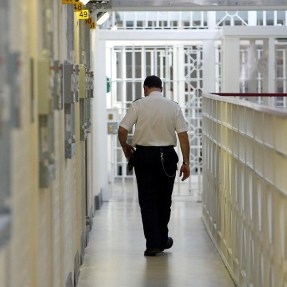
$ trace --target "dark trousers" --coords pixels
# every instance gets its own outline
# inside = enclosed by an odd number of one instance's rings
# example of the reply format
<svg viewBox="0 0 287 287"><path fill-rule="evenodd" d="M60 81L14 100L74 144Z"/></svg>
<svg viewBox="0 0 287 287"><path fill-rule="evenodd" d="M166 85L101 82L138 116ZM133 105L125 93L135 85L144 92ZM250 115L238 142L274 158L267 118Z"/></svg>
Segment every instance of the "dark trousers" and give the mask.
<svg viewBox="0 0 287 287"><path fill-rule="evenodd" d="M146 248L162 248L168 240L168 225L170 218L173 188L177 167L178 157L173 147L148 147L138 146L134 155L134 162L135 172L137 180L139 203L141 211L144 233L146 240ZM161 159L161 152L163 157L163 162Z"/></svg>

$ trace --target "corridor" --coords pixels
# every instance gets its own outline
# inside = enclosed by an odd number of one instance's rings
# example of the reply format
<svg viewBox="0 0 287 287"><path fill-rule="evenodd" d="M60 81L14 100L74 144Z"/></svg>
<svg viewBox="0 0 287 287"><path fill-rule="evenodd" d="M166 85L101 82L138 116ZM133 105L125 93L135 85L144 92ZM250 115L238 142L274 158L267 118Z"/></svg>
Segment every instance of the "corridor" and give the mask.
<svg viewBox="0 0 287 287"><path fill-rule="evenodd" d="M140 212L138 205L136 186L126 183L123 191L121 186L116 186L109 202L105 203L101 209L95 213L94 226L90 234L88 246L85 250L84 262L80 269L80 275L78 287L116 287L121 286L130 287L172 287L176 286L185 287L231 287L235 286L230 276L206 231L201 219L201 204L193 200L191 196L182 193L180 194L175 191L173 198L172 214L169 226L170 234L174 240L174 246L155 257L144 257L145 241L143 236Z"/></svg>
<svg viewBox="0 0 287 287"><path fill-rule="evenodd" d="M0 13L1 30L0 51L0 287L204 287L287 287L287 14L287 0L215 0L153 0L29 0L17 1L1 0ZM174 243L173 247L155 257L144 257L145 244L135 181L118 139L118 125L134 101L144 97L143 82L149 74L162 78L162 93L164 97L178 103L186 121L190 147L189 163L191 168L191 177L183 183L177 177L173 195L172 215L169 227ZM179 155L179 165L186 161L181 155L180 144L174 147ZM128 134L127 143L132 141L133 133L132 129Z"/></svg>

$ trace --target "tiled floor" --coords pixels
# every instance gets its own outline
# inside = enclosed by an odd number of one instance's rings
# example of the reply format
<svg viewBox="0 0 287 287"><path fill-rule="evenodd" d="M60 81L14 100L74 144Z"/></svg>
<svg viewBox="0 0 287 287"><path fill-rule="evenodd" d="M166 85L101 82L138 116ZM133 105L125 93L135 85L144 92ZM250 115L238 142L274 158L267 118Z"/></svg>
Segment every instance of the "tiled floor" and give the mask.
<svg viewBox="0 0 287 287"><path fill-rule="evenodd" d="M170 233L174 240L174 245L171 249L164 252L155 257L144 257L145 243L142 228L140 213L137 201L137 192L132 184L127 184L125 190L114 188L111 200L102 207L95 215L93 229L90 234L89 244L87 246L83 265L81 267L78 287L200 287L233 287L235 286L210 239L201 220L201 204L196 202L186 195L181 196L177 192L173 199L172 215L169 227Z"/></svg>

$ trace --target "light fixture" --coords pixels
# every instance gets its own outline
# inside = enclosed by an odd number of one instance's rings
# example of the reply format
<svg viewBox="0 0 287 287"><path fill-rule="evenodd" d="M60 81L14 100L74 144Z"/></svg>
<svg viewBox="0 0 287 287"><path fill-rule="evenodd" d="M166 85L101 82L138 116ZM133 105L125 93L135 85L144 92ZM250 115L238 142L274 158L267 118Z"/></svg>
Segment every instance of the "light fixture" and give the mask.
<svg viewBox="0 0 287 287"><path fill-rule="evenodd" d="M100 25L101 25L109 18L109 14L110 13L106 12L100 16L97 20L97 24Z"/></svg>
<svg viewBox="0 0 287 287"><path fill-rule="evenodd" d="M91 0L81 0L81 2L85 5Z"/></svg>

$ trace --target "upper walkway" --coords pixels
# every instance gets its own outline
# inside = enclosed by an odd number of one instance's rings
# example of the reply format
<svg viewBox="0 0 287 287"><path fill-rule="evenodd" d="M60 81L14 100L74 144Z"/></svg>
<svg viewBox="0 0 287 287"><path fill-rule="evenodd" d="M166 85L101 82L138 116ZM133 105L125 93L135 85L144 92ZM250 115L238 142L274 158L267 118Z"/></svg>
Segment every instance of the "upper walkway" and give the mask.
<svg viewBox="0 0 287 287"><path fill-rule="evenodd" d="M235 286L206 231L201 219L202 205L184 194L175 193L173 197L172 213L169 226L170 234L174 240L174 246L169 250L162 253L155 257L144 257L145 244L139 206L138 206L136 186L127 182L123 191L121 186L115 186L111 199L94 215L94 227L91 232L83 263L81 267L78 287L92 287L96 286L105 287L129 286L136 287L166 287L183 286L194 287L231 287Z"/></svg>

